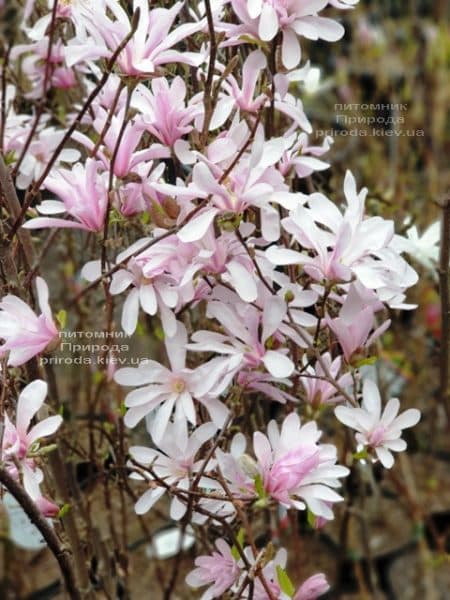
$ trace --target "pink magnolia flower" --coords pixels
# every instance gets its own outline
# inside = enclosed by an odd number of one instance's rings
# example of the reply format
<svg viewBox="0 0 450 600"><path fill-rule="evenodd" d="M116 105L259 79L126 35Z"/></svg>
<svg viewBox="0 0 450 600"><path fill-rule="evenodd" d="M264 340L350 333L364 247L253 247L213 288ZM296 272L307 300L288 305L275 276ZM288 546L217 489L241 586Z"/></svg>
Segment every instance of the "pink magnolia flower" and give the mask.
<svg viewBox="0 0 450 600"><path fill-rule="evenodd" d="M36 277L36 286L41 315L37 316L26 303L16 296L9 294L0 301L0 339L4 339L4 343L0 345L0 356L4 356L9 351L8 365L15 367L22 365L30 359L53 345L58 338L59 332L54 322L48 300L48 286L42 278Z"/></svg>
<svg viewBox="0 0 450 600"><path fill-rule="evenodd" d="M283 591L283 584L280 580L279 569L285 570L287 562L287 553L285 548L279 549L274 558L267 563L262 570L266 584L265 587L259 578L255 578L255 583L252 598L255 600L269 600L270 598L266 589L268 587L271 593L271 597L280 600L289 600L290 597L294 600L315 600L328 591L330 587L324 575L320 573L314 575L308 578L298 589L292 597ZM250 548L245 548L245 553L251 565L255 562L255 558ZM244 598L250 598L247 586Z"/></svg>
<svg viewBox="0 0 450 600"><path fill-rule="evenodd" d="M294 364L287 355L287 348L278 347L277 341L282 343L283 339L277 332L286 314L286 305L280 297L272 296L267 301L262 312L252 305L242 304L229 305L217 300L208 303L207 315L211 318L215 318L224 328L225 334L207 331L197 331L192 336L192 343L188 346L191 350L203 352L213 352L234 357L236 364L236 370L244 369L258 369L263 365L274 378L282 378L289 377L294 370ZM274 350L269 343L269 337L274 339Z"/></svg>
<svg viewBox="0 0 450 600"><path fill-rule="evenodd" d="M242 70L242 87L240 87L233 75L229 75L223 82L216 106L210 122L210 130L216 129L224 124L229 117L233 109L237 107L245 113L256 114L265 106L270 106L270 101L267 95L263 93L254 98L257 84L261 72L268 64L262 51L258 50L251 53L244 63ZM301 128L308 133L312 133L312 128L306 116L300 99L288 93L289 82L284 76L276 76L276 83L282 81L284 85L275 87L274 104L275 109L283 113L293 121L291 128Z"/></svg>
<svg viewBox="0 0 450 600"><path fill-rule="evenodd" d="M191 281L196 274L200 271L206 275L219 276L234 288L241 299L247 302L254 302L258 295L254 272L254 267L251 259L234 234L224 232L217 238L211 226L202 240L192 245L194 249L192 260L183 277L181 284Z"/></svg>
<svg viewBox="0 0 450 600"><path fill-rule="evenodd" d="M166 78L157 78L152 80L151 89L141 84L136 89L133 95L132 106L141 113L143 126L163 144L169 147L173 147L175 143L185 135L193 131L191 123L199 111L198 105L186 106L185 100L186 96L186 86L182 78L177 75L170 84Z"/></svg>
<svg viewBox="0 0 450 600"><path fill-rule="evenodd" d="M137 326L140 306L145 313L153 316L159 314L165 334L170 337L176 333L177 325L174 310L181 301L183 293L188 286L181 280L195 254L189 245L184 244L174 235L154 244L146 250L138 251L152 241L152 238L143 238L137 241L117 256L116 262L121 263L126 261L126 265L113 274L110 289L112 295L120 294L131 287L127 297L123 305L121 322L123 330L129 335L133 334ZM82 276L89 281L93 281L101 275L101 262L97 260L87 263L82 270ZM187 300L191 300L192 294L187 290Z"/></svg>
<svg viewBox="0 0 450 600"><path fill-rule="evenodd" d="M1 456L12 476L16 478L22 475L24 486L27 491L36 501L42 497L38 492L39 484L43 477L42 472L38 467L35 458L30 453L39 450L39 441L43 438L54 434L61 424L63 420L60 415L48 417L30 428L32 419L43 405L47 392L47 383L38 379L27 385L22 391L19 396L16 409L16 420L14 426L6 413L4 419L4 431L2 443ZM46 504L41 500L42 509Z"/></svg>
<svg viewBox="0 0 450 600"><path fill-rule="evenodd" d="M18 175L16 179L16 184L19 189L26 189L33 181L37 181L43 172L47 164L64 135L64 131L49 127L44 129L37 134L31 143L20 165ZM57 169L60 163L75 163L80 157L80 152L74 149L66 148L60 152L54 169Z"/></svg>
<svg viewBox="0 0 450 600"><path fill-rule="evenodd" d="M150 487L139 499L135 505L136 514L146 514L166 492L166 487L157 484L157 479L163 480L167 485L176 487L182 490L189 490L191 479L203 466L204 460L196 460L196 456L201 446L215 435L217 427L211 422L200 425L189 436L185 421L177 421L166 426L166 435L162 438L154 441L158 446L158 450L142 446L134 446L130 448L130 454L135 461L144 467L151 467L151 473L147 470L141 470L132 474L132 479L148 481ZM170 515L173 520L180 520L186 512L187 504L174 494L171 502ZM199 481L199 487L210 488L214 486L214 482L206 475L202 475ZM209 461L204 471L206 474L215 467L214 461ZM132 462L129 466L133 466Z"/></svg>
<svg viewBox="0 0 450 600"><path fill-rule="evenodd" d="M11 54L11 58L14 59L21 57L21 69L23 73L29 80L29 91L24 94L28 99L37 99L41 97L44 92L43 86L45 81L48 49L49 42L45 30L38 39L31 43L14 45ZM65 49L60 39L55 39L52 45L49 60L49 71L47 79L47 90L52 87L63 89L73 88L77 82L74 71L66 65L65 58Z"/></svg>
<svg viewBox="0 0 450 600"><path fill-rule="evenodd" d="M317 573L306 580L295 593L293 600L315 600L322 595L329 591L330 587L326 579L325 575L321 573Z"/></svg>
<svg viewBox="0 0 450 600"><path fill-rule="evenodd" d="M299 2L298 0L232 0L231 4L241 23L234 27L228 29L227 33L235 43L242 35L250 35L266 42L273 40L280 31L282 35L281 55L284 66L288 69L296 68L301 59L301 50L297 36L302 36L312 40L323 39L327 41L338 41L344 34L344 29L340 24L330 19L318 16L317 12L328 6L328 0L308 0Z"/></svg>
<svg viewBox="0 0 450 600"><path fill-rule="evenodd" d="M258 431L254 435L253 444L259 472L260 472L266 493L285 506L303 510L307 505L313 514L329 519L334 519L330 504L343 500L333 489L340 486L339 478L348 475L348 469L336 464L337 452L333 445L317 444L321 434L315 422L310 422L302 426L297 413L291 413L285 418L280 431L274 420L268 425L268 437Z"/></svg>
<svg viewBox="0 0 450 600"><path fill-rule="evenodd" d="M323 405L336 403L342 400L333 384L325 379L325 373L321 364L317 361L314 366L308 365L302 372L300 379L306 395L306 401L314 407ZM330 353L324 353L321 358L332 378L338 383L341 388L345 388L352 384L352 378L350 373L345 373L339 376L343 359L339 356L332 360Z"/></svg>
<svg viewBox="0 0 450 600"><path fill-rule="evenodd" d="M317 171L321 171L329 168L329 164L317 158L328 151L333 140L332 138L327 136L324 140L322 146L309 146L308 135L305 133L300 133L297 137L295 134L291 136L292 144L291 146L287 140L287 145L288 149L284 152L278 167L283 176L287 176L292 168L300 179L306 177Z"/></svg>
<svg viewBox="0 0 450 600"><path fill-rule="evenodd" d="M96 151L96 156L103 164L104 170L109 171L112 165L111 158L116 149L117 141L121 132L124 119L126 119L126 124L121 136L120 143L115 157L113 173L118 178L124 178L136 169L143 162L161 158L167 158L171 155L168 150L159 144L153 144L149 147L141 150L136 150L145 130L140 119L127 119L125 113L125 107L116 111L112 117L109 116L109 111L98 105L94 108L95 118L92 124L94 128L99 135L103 132L107 121L111 122L103 137L103 145ZM74 132L72 138L85 146L91 152L95 149L95 144L89 137L79 132Z"/></svg>
<svg viewBox="0 0 450 600"><path fill-rule="evenodd" d="M360 296L356 286L352 284L340 311L338 317L333 319L326 315L325 320L328 327L332 330L340 344L347 362L351 362L352 357L355 353L360 352L367 348L379 337L387 330L390 325L391 321L388 319L377 328L369 335L373 328L375 320L374 317L374 306L365 304L365 298Z"/></svg>
<svg viewBox="0 0 450 600"><path fill-rule="evenodd" d="M166 184L155 184L154 188L161 193L176 197L180 200L207 199L208 205L182 227L178 235L183 242L197 241L203 237L216 217L221 214L230 215L240 215L249 207L260 208L262 233L264 238L271 241L278 240L280 233L279 212L271 203L276 203L291 209L296 204L290 196L286 204L287 187L281 175L274 166L280 158L285 148L284 140L278 137L265 142L263 129L259 126L250 150L246 153L223 181L222 180L228 166L233 160L233 145L227 144L228 140L216 140L214 161L207 158L195 165L192 172L192 180L188 186ZM245 142L245 138L250 134L244 122L244 134L242 143L237 145L236 152Z"/></svg>
<svg viewBox="0 0 450 600"><path fill-rule="evenodd" d="M140 12L136 31L117 59L117 64L122 74L134 77L146 77L156 72L157 68L168 63L181 63L198 66L205 60L201 54L190 52L182 52L172 49L173 46L203 28L203 22L185 23L170 31L177 16L183 6L182 2L175 3L170 9L160 8L149 10L148 0L133 0L133 13L139 8ZM86 10L80 19L88 35L85 43L71 46L68 60L72 65L82 60L96 59L110 56L131 31L130 17L116 0L105 0L104 5Z"/></svg>
<svg viewBox="0 0 450 600"><path fill-rule="evenodd" d="M174 336L165 340L165 346L171 368L170 369L153 360L142 361L138 368L120 368L115 375L115 381L121 385L130 386L141 386L129 393L124 401L129 410L125 416L125 424L129 427L134 427L144 416L149 415L150 429L153 438L159 442L163 437L173 411L175 410L175 420L188 421L194 425L197 421L196 407L194 403L194 399L201 403L209 413L213 421L218 427L222 426L229 411L218 398L228 386L233 374L232 369L234 365L232 361L219 357L209 360L195 369L186 368L187 331L181 322L177 322L177 328Z"/></svg>
<svg viewBox="0 0 450 600"><path fill-rule="evenodd" d="M215 543L217 550L210 555L205 555L197 557L195 561L196 568L187 575L186 582L190 587L197 588L207 585L211 585L208 589L202 596L202 600L209 600L213 598L218 598L232 587L236 582L240 575L241 571L236 560L233 555L230 547L224 539L217 539Z"/></svg>
<svg viewBox="0 0 450 600"><path fill-rule="evenodd" d="M281 388L290 388L293 384L290 378L277 378L272 376L268 373L264 373L259 371L251 371L241 370L238 374L236 380L237 384L245 391L252 391L260 393L274 401L284 404L288 401L293 402L298 402L298 398Z"/></svg>
<svg viewBox="0 0 450 600"><path fill-rule="evenodd" d="M364 206L367 188L357 193L355 179L348 170L344 182L344 192L348 204L343 215L337 206L320 193L314 193L305 197L282 223L285 230L289 232L302 248L308 249L308 253L272 245L265 254L271 262L278 265L303 264L305 271L317 281L327 280L350 282L355 276L367 289L376 290L379 299L394 308L411 308L410 305L403 304L404 290L416 283L418 278L417 274L404 260L395 246L394 229L393 222L379 217L364 217Z"/></svg>
<svg viewBox="0 0 450 600"><path fill-rule="evenodd" d="M259 49L249 54L242 68L242 83L240 87L235 77L231 74L223 81L210 123L209 130L214 130L222 126L226 121L235 107L244 112L252 114L257 114L267 102L267 95L263 93L255 97L255 92L258 80L261 72L267 65L267 61L265 55ZM198 123L196 127L201 127L202 123Z"/></svg>
<svg viewBox="0 0 450 600"><path fill-rule="evenodd" d="M315 422L310 422L302 426L297 413L290 413L284 420L280 431L275 421L271 421L268 426L268 436L256 431L253 437L253 445L256 461L245 453L246 442L243 434L237 434L234 439L229 454L217 449L216 457L233 493L239 497L247 498L257 492L257 478L259 478L265 494L287 508L303 510L307 507L315 515L329 520L333 519L332 505L343 498L332 489L340 486L339 478L347 476L349 472L347 468L336 464L337 456L336 446L318 443L321 434Z"/></svg>
<svg viewBox="0 0 450 600"><path fill-rule="evenodd" d="M98 173L99 165L94 159L88 158L84 165L78 162L71 170L63 169L58 169L45 180L44 184L47 189L57 195L62 200L45 200L35 208L39 213L47 215L60 214L66 212L75 220L50 217L36 217L26 222L23 227L30 229L36 229L50 227L72 228L95 232L103 230L108 200L108 181L109 175L106 171Z"/></svg>
<svg viewBox="0 0 450 600"><path fill-rule="evenodd" d="M398 415L400 404L398 398L391 398L381 413L381 397L377 386L372 380L366 379L363 385L363 399L361 408L342 406L336 407L335 414L339 421L357 431L355 436L358 443L358 451L365 449L370 453L374 453L375 457L379 460L385 468L390 469L394 463L392 452L400 452L405 450L407 446L406 442L401 438L402 430L416 425L420 419L420 411L416 409L409 409Z"/></svg>

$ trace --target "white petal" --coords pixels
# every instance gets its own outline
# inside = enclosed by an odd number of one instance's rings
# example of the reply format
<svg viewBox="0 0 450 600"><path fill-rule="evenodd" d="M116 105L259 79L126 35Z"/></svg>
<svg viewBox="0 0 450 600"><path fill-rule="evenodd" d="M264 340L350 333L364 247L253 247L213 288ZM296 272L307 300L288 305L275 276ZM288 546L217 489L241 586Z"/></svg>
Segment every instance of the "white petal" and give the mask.
<svg viewBox="0 0 450 600"><path fill-rule="evenodd" d="M264 4L263 8L261 12L259 23L258 33L261 40L265 41L269 41L273 39L276 35L278 31L279 25L278 21L278 17L274 7L268 4Z"/></svg>
<svg viewBox="0 0 450 600"><path fill-rule="evenodd" d="M278 352L269 350L265 354L263 358L263 362L268 371L275 377L280 378L289 377L292 373L294 369L294 365L290 359L286 356Z"/></svg>
<svg viewBox="0 0 450 600"><path fill-rule="evenodd" d="M180 240L185 243L197 241L203 238L219 211L214 208L210 208L203 211L198 215L194 217L185 225L181 229L177 234Z"/></svg>

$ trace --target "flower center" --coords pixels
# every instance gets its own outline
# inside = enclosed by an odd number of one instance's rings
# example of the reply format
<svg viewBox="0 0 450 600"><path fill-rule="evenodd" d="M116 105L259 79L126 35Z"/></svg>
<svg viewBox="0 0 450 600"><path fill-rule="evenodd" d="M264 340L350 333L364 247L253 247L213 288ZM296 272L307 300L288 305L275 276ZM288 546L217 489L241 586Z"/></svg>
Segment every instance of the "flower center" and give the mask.
<svg viewBox="0 0 450 600"><path fill-rule="evenodd" d="M186 389L186 385L185 383L182 379L178 378L173 380L172 385L172 389L175 393L180 394Z"/></svg>

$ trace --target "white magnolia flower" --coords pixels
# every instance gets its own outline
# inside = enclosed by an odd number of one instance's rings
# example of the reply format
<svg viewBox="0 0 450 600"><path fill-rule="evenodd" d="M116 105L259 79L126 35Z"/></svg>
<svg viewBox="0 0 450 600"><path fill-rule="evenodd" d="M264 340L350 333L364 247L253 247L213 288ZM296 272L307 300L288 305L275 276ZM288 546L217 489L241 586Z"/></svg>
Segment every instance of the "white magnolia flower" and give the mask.
<svg viewBox="0 0 450 600"><path fill-rule="evenodd" d="M197 419L194 399L203 404L218 428L222 426L228 414L228 408L218 399L229 384L233 376L233 359L219 357L214 358L194 369L186 368L187 333L183 323L177 322L176 332L174 336L165 340L165 345L170 365L170 369L154 360L142 361L138 368L127 367L118 370L115 375L115 381L121 385L130 386L139 386L128 394L125 400L125 405L128 409L125 418L126 427L134 427L144 417L148 415L152 437L159 443L165 432L171 416L174 411L175 420L188 421L195 426Z"/></svg>
<svg viewBox="0 0 450 600"><path fill-rule="evenodd" d="M215 435L217 427L211 422L200 425L189 437L186 423L179 421L168 424L164 438L158 442L158 449L141 446L130 447L130 454L134 460L141 465L151 467L151 473L146 471L141 474L134 472L131 478L150 482L150 487L139 499L134 507L137 514L143 514L149 511L152 507L166 492L166 487L157 484L157 480L163 480L166 485L175 487L181 490L189 490L192 476L200 470L204 461L195 459L200 447ZM171 519L178 520L186 513L186 505L178 496L173 495L170 511ZM202 475L198 485L210 488L214 486L214 482L207 477ZM209 472L215 465L215 461L209 461L204 472Z"/></svg>
<svg viewBox="0 0 450 600"><path fill-rule="evenodd" d="M375 454L385 468L391 468L395 462L391 451L397 452L404 451L407 446L406 442L401 438L402 430L416 425L420 419L420 411L416 409L409 409L398 416L400 401L396 398L391 398L381 413L381 397L377 386L372 380L366 379L363 386L363 399L361 408L341 406L336 407L335 414L339 421L357 431L355 436L358 443L358 451L365 449Z"/></svg>

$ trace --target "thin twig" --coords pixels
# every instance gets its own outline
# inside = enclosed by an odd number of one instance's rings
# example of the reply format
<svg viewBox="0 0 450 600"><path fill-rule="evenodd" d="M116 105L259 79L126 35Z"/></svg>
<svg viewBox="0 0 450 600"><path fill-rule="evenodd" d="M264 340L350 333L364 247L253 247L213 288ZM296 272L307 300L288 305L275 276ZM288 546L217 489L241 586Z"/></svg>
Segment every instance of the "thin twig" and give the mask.
<svg viewBox="0 0 450 600"><path fill-rule="evenodd" d="M440 397L446 412L448 424L450 424L450 268L449 264L450 260L450 197L444 201L442 206L441 229L440 254L439 267L439 279L441 310L441 337L440 360Z"/></svg>
<svg viewBox="0 0 450 600"><path fill-rule="evenodd" d="M66 585L67 590L73 600L77 600L82 598L75 581L72 563L68 551L62 547L55 533L45 518L42 516L37 507L30 497L20 485L8 472L5 468L0 467L0 482L18 502L31 521L39 530L58 563Z"/></svg>

